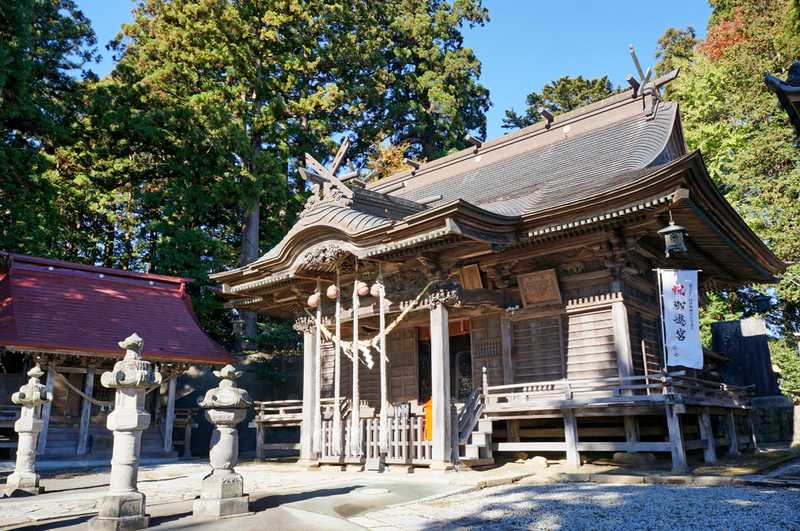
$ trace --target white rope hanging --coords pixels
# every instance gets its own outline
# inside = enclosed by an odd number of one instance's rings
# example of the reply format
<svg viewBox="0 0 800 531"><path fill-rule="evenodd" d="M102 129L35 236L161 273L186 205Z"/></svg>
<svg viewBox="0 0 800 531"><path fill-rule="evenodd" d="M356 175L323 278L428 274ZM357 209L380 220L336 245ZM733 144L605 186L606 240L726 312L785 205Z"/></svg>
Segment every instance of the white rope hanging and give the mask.
<svg viewBox="0 0 800 531"><path fill-rule="evenodd" d="M76 387L62 374L51 368L52 369L47 369L63 381L69 389L76 393L84 399L99 407L104 411L113 411L114 401L103 401L95 399L93 397L86 395L83 391ZM155 390L160 388L160 384L154 386L145 393L145 395L149 394Z"/></svg>
<svg viewBox="0 0 800 531"><path fill-rule="evenodd" d="M433 284L437 282L436 280L429 281L415 298L390 324L385 327L384 334L387 335L403 321L408 314L418 306L422 299ZM380 340L380 332L370 339L358 341L358 350L361 354L360 359L363 357L362 363L368 368L372 369L374 365L374 360L372 356L371 350L378 347ZM353 359L353 342L342 339L325 327L319 318L318 323L318 329L327 340L332 342L338 339L343 353L351 360ZM312 318L315 317L305 308L305 312Z"/></svg>

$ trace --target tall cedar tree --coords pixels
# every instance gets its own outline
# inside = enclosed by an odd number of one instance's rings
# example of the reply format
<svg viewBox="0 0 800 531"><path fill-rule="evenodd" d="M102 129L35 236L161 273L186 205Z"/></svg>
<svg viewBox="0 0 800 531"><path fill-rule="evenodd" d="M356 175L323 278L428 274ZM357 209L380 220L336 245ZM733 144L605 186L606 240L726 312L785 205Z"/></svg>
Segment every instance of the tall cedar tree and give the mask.
<svg viewBox="0 0 800 531"><path fill-rule="evenodd" d="M45 254L63 258L75 258L81 255L82 229L80 215L82 205L71 188L71 184L58 174L58 161L55 157L56 147L71 143L73 134L70 124L80 98L81 86L75 74L88 79L92 75L86 68L95 56L95 36L88 21L72 0L17 0L0 4L0 177L0 249L36 254Z"/></svg>
<svg viewBox="0 0 800 531"><path fill-rule="evenodd" d="M64 174L87 189L82 198L89 206L87 246L107 264L196 277L203 283L209 272L256 259L262 249L276 242L292 224L306 192L304 183L296 181L296 168L306 151L323 160L335 148L333 140L347 134L353 142L352 155L356 162L366 161L374 142L402 145L410 157L436 157L462 145L465 132L483 132L489 92L477 83L481 65L472 52L462 46L461 28L468 24L482 24L489 18L478 0L394 0L386 2L316 0L280 3L252 0L144 0L135 10L135 22L125 26L113 45L118 63L110 77L87 86L75 124L83 132L78 142L61 149ZM193 293L200 318L220 338L227 326L218 300L205 289Z"/></svg>
<svg viewBox="0 0 800 531"><path fill-rule="evenodd" d="M565 76L543 86L541 93L533 91L526 96L526 109L522 115L512 109L506 110L502 127L506 129L514 129L526 127L542 120L541 110L545 109L555 115L567 112L603 99L613 94L614 90L607 76L594 79L587 79L581 76L573 77Z"/></svg>

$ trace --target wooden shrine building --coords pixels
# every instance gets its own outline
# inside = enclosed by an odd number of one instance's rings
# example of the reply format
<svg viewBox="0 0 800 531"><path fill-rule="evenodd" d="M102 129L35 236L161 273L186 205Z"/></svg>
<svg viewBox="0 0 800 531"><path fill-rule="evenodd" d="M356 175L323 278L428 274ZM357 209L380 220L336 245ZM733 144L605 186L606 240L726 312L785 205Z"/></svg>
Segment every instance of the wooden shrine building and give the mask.
<svg viewBox="0 0 800 531"><path fill-rule="evenodd" d="M389 464L441 467L492 462L493 450L555 453L578 465L581 452L667 452L676 470L686 468L686 451L699 450L712 462L720 445L735 454L747 440L747 401L741 390L726 385L718 379L724 356L708 352L704 372L663 366L656 268L700 269L703 289L771 282L783 266L715 188L699 152L686 152L678 105L660 99L660 88L672 75L485 143L469 138L472 147L369 184L340 171L345 145L328 169L309 156L301 173L314 188L296 224L276 246L247 267L215 274L232 306L294 320L305 336L303 403L265 405L259 418L266 424L301 422L301 458L326 463L365 463L368 468ZM673 221L687 230L686 251L666 257L663 230Z"/></svg>
<svg viewBox="0 0 800 531"><path fill-rule="evenodd" d="M110 368L125 354L116 343L134 332L144 338L144 358L157 363L165 384L150 391L147 404L152 417L151 426L142 436L142 456L173 456L173 430L178 428L184 455L188 454L192 422L188 411L175 410L177 377L191 365L219 365L234 362L234 358L206 335L197 322L185 286L190 279L126 271L13 254L0 254L0 407L3 413L0 420L4 445L13 447L13 422L19 407L11 404L10 397L26 379L26 371L37 362L47 371L46 385L54 396L53 402L43 407L44 428L38 439L38 452L48 457L83 456L87 458L107 456L111 452L112 434L106 427L106 418L113 405L113 391L100 386L100 374Z"/></svg>

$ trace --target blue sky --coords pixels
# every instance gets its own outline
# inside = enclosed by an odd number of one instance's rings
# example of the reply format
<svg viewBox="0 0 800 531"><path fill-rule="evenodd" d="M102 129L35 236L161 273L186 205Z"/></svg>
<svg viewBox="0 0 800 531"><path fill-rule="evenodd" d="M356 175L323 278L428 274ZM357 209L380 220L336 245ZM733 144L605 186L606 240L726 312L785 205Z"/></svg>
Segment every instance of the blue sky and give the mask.
<svg viewBox="0 0 800 531"><path fill-rule="evenodd" d="M667 3L620 0L559 0L554 2L537 0L484 0L492 19L485 27L465 30L465 45L473 48L483 64L481 82L490 89L493 106L487 115L488 126L487 137L492 138L502 135L501 124L505 109L512 107L519 111L523 110L525 95L532 90L540 90L544 84L565 75L596 77L607 74L615 85L623 84L625 75L635 71L628 53L628 45L634 45L644 68L652 64L657 40L667 27L692 25L702 37L711 11L706 0L671 0ZM130 11L134 3L128 0L77 0L78 4L92 22L100 44L103 61L93 69L101 76L113 69L111 53L102 47L115 36L121 25L132 20Z"/></svg>

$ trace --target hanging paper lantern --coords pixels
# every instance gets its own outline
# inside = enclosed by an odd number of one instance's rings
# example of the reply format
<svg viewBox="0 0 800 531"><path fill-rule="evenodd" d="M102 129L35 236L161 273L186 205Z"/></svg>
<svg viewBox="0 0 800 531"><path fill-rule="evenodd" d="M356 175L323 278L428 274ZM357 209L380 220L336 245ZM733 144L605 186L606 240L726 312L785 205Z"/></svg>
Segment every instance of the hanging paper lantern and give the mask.
<svg viewBox="0 0 800 531"><path fill-rule="evenodd" d="M356 286L356 291L358 295L358 296L362 297L367 296L370 292L369 286L366 283L362 281L357 281Z"/></svg>
<svg viewBox="0 0 800 531"><path fill-rule="evenodd" d="M307 302L308 306L312 308L316 308L319 306L320 302L320 297L319 293L315 292L309 296Z"/></svg>
<svg viewBox="0 0 800 531"><path fill-rule="evenodd" d="M381 284L376 282L371 286L370 290L370 294L374 297L380 297L381 292L382 288Z"/></svg>
<svg viewBox="0 0 800 531"><path fill-rule="evenodd" d="M339 289L334 283L327 288L326 294L328 298L332 299L336 299L339 293Z"/></svg>

